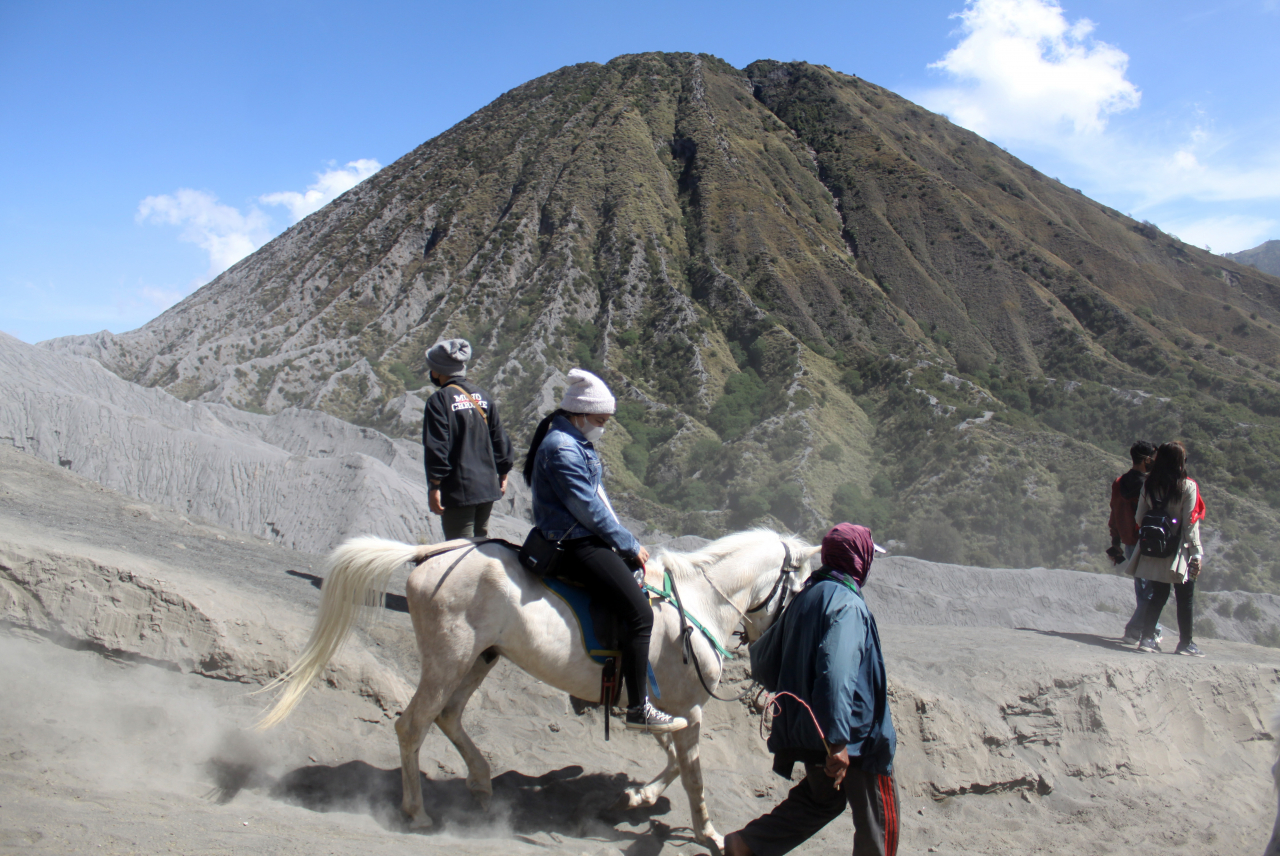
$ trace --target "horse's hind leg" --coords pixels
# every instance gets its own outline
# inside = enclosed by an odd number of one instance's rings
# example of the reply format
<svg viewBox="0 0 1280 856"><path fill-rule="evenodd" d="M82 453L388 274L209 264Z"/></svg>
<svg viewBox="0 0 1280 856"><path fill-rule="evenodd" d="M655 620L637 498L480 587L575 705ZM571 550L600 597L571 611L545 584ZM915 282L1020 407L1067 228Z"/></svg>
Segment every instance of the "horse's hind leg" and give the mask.
<svg viewBox="0 0 1280 856"><path fill-rule="evenodd" d="M471 669L449 699L435 721L442 731L451 741L464 759L468 769L467 785L470 792L483 809L488 810L492 795L491 767L463 728L461 720L463 712L471 696L491 671L498 659L496 652L486 651L476 660Z"/></svg>
<svg viewBox="0 0 1280 856"><path fill-rule="evenodd" d="M419 685L412 699L395 724L400 746L403 795L402 810L407 817L410 828L418 829L431 827L434 823L424 811L419 762L420 748L431 725L438 717L462 679L467 676L465 663L455 670L436 665L433 674L425 660Z"/></svg>
<svg viewBox="0 0 1280 856"><path fill-rule="evenodd" d="M657 800L680 774L680 766L671 736L667 734L655 734L654 736L665 751L667 758L666 766L656 777L643 787L626 789L614 805L614 809L621 810L653 806Z"/></svg>

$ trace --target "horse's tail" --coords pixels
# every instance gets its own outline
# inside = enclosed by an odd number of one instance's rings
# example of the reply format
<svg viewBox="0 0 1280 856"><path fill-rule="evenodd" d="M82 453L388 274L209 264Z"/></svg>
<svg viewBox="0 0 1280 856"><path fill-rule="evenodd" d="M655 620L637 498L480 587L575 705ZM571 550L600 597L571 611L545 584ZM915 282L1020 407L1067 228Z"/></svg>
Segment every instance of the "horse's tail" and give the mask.
<svg viewBox="0 0 1280 856"><path fill-rule="evenodd" d="M361 606L378 608L382 606L391 575L408 562L420 563L436 555L472 545L470 540L457 540L431 545L410 545L375 537L358 537L345 542L333 551L328 562L329 570L322 587L322 597L318 615L308 643L296 661L283 673L259 692L285 687L283 691L256 727L260 730L271 728L286 719L348 637Z"/></svg>

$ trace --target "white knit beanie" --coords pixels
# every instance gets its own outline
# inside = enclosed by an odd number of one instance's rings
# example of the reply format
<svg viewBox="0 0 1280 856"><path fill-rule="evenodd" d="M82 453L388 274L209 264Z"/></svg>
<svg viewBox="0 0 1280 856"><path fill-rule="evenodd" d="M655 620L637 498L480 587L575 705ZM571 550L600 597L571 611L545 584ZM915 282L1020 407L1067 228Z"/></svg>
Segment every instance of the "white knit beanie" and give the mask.
<svg viewBox="0 0 1280 856"><path fill-rule="evenodd" d="M616 409L616 401L603 380L591 373L579 368L574 368L567 374L570 382L559 407L571 413L594 414L613 414Z"/></svg>

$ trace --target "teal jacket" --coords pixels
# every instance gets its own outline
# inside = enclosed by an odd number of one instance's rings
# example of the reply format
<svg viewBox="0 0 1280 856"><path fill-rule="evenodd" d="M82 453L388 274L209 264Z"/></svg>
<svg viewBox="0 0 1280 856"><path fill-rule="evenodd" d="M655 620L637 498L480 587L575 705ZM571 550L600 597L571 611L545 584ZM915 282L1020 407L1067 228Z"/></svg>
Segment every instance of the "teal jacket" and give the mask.
<svg viewBox="0 0 1280 856"><path fill-rule="evenodd" d="M871 773L890 774L897 742L887 698L887 677L875 620L856 585L827 579L816 582L802 591L764 635L749 647L753 677L771 692L790 692L807 702L813 715L791 697L779 696L780 711L774 719L767 747L775 756L774 770L789 779L794 761L819 761L826 755L822 735L832 744L846 744L851 764Z"/></svg>

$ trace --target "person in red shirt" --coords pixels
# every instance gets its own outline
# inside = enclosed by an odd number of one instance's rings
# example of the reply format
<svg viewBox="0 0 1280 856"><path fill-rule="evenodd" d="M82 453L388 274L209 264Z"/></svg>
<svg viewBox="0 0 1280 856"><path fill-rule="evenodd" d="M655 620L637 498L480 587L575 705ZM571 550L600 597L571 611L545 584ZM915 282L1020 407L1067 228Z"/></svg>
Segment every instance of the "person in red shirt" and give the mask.
<svg viewBox="0 0 1280 856"><path fill-rule="evenodd" d="M1111 546L1106 552L1115 565L1129 560L1138 542L1138 534L1135 514L1137 503L1156 450L1152 443L1141 440L1134 443L1130 450L1133 467L1113 482L1110 497L1110 514L1108 522L1111 538ZM1137 644L1146 607L1153 594L1150 581L1134 577L1136 608L1125 628L1124 641ZM1157 644L1162 634L1162 629L1157 623L1155 633Z"/></svg>

